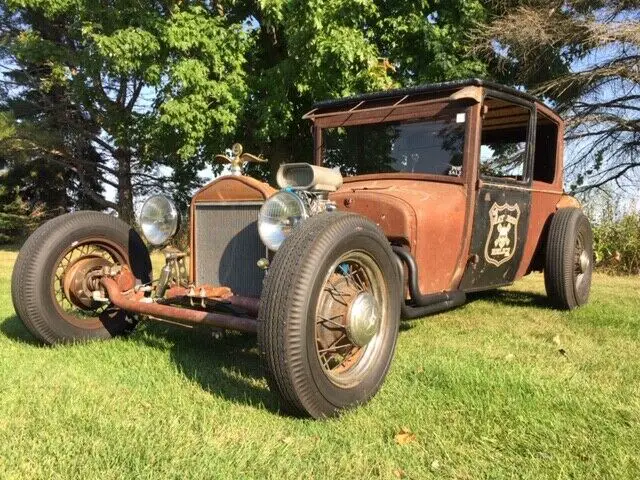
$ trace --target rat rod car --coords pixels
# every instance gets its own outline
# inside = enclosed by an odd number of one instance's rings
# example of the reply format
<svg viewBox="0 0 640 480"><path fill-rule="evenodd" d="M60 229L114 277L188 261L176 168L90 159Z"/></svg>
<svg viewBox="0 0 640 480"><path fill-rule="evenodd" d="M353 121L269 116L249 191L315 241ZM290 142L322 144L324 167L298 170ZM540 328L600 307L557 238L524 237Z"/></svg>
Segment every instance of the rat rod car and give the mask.
<svg viewBox="0 0 640 480"><path fill-rule="evenodd" d="M147 246L135 229L113 216L95 212L75 212L53 219L38 229L25 243L16 261L12 283L13 303L20 318L37 338L49 344L108 338L129 332L140 318L256 333L271 389L278 393L284 410L323 418L368 400L379 390L392 360L401 318L417 318L464 304L467 294L508 285L531 271L543 271L549 301L559 308L571 309L587 302L592 274L592 231L576 199L563 194L563 122L555 112L524 92L476 79L383 92L319 103L304 117L313 123L314 163L281 164L276 180L281 190L242 174L243 162L263 160L245 153L237 143L229 155L217 157L231 163L231 174L216 178L193 196L190 211L190 255L166 247L166 264L154 281ZM154 195L141 208L139 224L148 245L166 246L179 227L179 214L170 199Z"/></svg>

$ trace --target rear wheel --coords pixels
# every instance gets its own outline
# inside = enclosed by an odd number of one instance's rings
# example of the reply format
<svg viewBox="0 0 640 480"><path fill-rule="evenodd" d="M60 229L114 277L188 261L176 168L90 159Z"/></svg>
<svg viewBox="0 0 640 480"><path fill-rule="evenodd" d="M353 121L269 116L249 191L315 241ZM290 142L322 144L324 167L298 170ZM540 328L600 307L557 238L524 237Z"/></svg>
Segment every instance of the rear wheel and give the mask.
<svg viewBox="0 0 640 480"><path fill-rule="evenodd" d="M268 273L260 304L259 345L267 367L270 386L279 394L283 405L290 413L308 415L318 418L336 415L343 409L366 402L378 391L386 375L394 352L399 327L401 290L399 278L388 241L376 226L363 217L341 213L328 213L308 220L297 228L280 248Z"/></svg>
<svg viewBox="0 0 640 480"><path fill-rule="evenodd" d="M582 211L576 208L565 208L557 211L552 220L549 231L546 248L545 285L548 297L555 306L562 309L572 309L587 303L590 291L593 268L593 235L589 221Z"/></svg>
<svg viewBox="0 0 640 480"><path fill-rule="evenodd" d="M12 274L12 298L16 312L30 332L44 343L51 344L96 339L104 339L126 333L134 327L134 320L124 312L105 302L95 300L91 294L95 287L90 281L91 275L111 265L129 265L138 282L147 283L151 278L151 265L146 247L137 233L125 223L114 217L96 212L78 212L58 217L44 224L29 238L20 251Z"/></svg>

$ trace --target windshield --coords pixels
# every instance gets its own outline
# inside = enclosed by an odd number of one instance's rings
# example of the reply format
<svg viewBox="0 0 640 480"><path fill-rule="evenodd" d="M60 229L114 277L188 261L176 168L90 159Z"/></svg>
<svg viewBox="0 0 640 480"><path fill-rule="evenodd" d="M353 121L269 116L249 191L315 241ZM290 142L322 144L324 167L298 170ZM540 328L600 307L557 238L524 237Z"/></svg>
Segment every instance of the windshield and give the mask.
<svg viewBox="0 0 640 480"><path fill-rule="evenodd" d="M343 176L349 176L373 173L392 173L397 172L460 176L462 172L465 121L466 115L464 110L449 111L436 117L409 121L328 128L323 129L323 160L326 167L339 167Z"/></svg>

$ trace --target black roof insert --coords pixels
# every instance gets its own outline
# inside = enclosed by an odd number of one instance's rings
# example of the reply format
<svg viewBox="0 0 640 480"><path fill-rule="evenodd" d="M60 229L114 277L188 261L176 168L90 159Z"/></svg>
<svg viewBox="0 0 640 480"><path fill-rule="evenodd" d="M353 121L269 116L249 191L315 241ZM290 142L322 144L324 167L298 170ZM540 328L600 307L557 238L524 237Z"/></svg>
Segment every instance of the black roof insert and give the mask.
<svg viewBox="0 0 640 480"><path fill-rule="evenodd" d="M540 103L540 100L528 93L497 83L477 78L459 80L421 85L411 87L368 93L337 99L321 101L313 105L313 109L335 108L348 105L359 102L412 95L434 93L440 91L455 90L469 86L474 86L485 87L489 89L519 97L528 101Z"/></svg>

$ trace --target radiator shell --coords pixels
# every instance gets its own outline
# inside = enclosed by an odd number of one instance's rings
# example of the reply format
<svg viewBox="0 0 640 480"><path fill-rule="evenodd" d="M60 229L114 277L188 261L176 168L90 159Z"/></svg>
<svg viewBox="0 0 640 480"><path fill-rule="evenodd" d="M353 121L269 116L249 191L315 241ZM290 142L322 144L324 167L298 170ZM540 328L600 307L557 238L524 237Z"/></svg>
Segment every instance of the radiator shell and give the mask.
<svg viewBox="0 0 640 480"><path fill-rule="evenodd" d="M249 201L234 202L216 201L214 202L199 202L194 205L194 241L193 246L195 250L195 280L197 284L207 284L227 286L237 295L258 297L261 292L265 272L256 266L258 259L267 257L267 249L259 238L257 226L258 213L264 201Z"/></svg>

